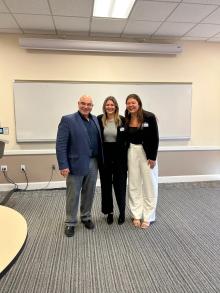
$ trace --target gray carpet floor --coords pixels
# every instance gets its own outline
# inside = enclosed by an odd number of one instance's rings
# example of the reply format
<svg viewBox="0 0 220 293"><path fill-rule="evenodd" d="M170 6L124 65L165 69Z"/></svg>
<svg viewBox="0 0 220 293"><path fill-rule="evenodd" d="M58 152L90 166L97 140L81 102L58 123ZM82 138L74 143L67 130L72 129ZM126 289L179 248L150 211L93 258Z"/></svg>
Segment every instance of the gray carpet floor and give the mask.
<svg viewBox="0 0 220 293"><path fill-rule="evenodd" d="M20 256L8 272L0 279L0 293L29 293L33 292L46 293L113 293L117 292L154 293L175 293L188 292L197 293L205 292L209 293L220 292L220 184L191 184L161 184L159 188L159 199L157 213L157 221L146 230L136 228L131 225L130 212L126 209L126 223L121 226L117 225L117 208L115 212L115 220L112 226L107 225L105 219L100 212L100 189L97 188L93 211L93 218L97 228L93 231L87 230L81 223L77 226L74 238L66 238L63 233L64 227L63 223L65 216L65 190L21 192L14 193L6 205L18 211L26 218L28 225L28 236L26 244Z"/></svg>

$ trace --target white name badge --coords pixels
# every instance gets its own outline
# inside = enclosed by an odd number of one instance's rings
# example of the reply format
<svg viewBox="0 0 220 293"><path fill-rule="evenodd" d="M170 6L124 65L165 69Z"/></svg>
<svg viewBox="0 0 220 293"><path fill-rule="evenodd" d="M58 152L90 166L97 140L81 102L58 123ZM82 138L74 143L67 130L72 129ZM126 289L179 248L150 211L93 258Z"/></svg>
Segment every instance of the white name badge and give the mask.
<svg viewBox="0 0 220 293"><path fill-rule="evenodd" d="M124 127L120 127L120 131L124 131L126 129Z"/></svg>
<svg viewBox="0 0 220 293"><path fill-rule="evenodd" d="M143 122L143 127L149 127L149 125L146 121L144 124Z"/></svg>

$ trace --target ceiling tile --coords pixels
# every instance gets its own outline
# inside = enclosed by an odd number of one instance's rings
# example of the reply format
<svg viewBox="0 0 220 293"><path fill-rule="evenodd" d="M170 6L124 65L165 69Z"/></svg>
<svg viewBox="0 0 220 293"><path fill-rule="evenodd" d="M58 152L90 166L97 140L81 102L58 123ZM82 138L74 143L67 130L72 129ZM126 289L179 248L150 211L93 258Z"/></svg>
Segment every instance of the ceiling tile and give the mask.
<svg viewBox="0 0 220 293"><path fill-rule="evenodd" d="M54 33L55 31L53 23L52 18L51 16L41 15L33 15L19 14L15 14L15 17L20 27L26 32L44 32L44 30L47 34L49 32Z"/></svg>
<svg viewBox="0 0 220 293"><path fill-rule="evenodd" d="M220 37L220 33L216 34L213 38L219 38Z"/></svg>
<svg viewBox="0 0 220 293"><path fill-rule="evenodd" d="M220 32L220 25L206 24L199 24L190 31L186 34L186 36L199 37L211 37Z"/></svg>
<svg viewBox="0 0 220 293"><path fill-rule="evenodd" d="M107 40L113 37L119 41L125 38L131 38L142 41L143 39L161 39L165 41L172 40L216 40L220 38L217 34L220 33L220 0L136 0L132 11L128 19L120 19L96 18L92 17L93 6L94 0L0 0L0 33L17 33L23 34L27 33L36 34L60 35L72 35L83 38L86 36L102 37Z"/></svg>
<svg viewBox="0 0 220 293"><path fill-rule="evenodd" d="M0 33L11 33L16 34L14 33L18 34L16 33L22 33L22 31L21 30L17 28L5 29L0 28Z"/></svg>
<svg viewBox="0 0 220 293"><path fill-rule="evenodd" d="M183 1L181 0L150 0L153 2L172 2L179 3ZM148 0L139 0L142 1L150 1Z"/></svg>
<svg viewBox="0 0 220 293"><path fill-rule="evenodd" d="M47 0L4 0L6 5L7 5L11 12L15 13L34 14L50 14L50 11L49 6Z"/></svg>
<svg viewBox="0 0 220 293"><path fill-rule="evenodd" d="M208 39L209 42L220 42L220 34L217 34L215 37Z"/></svg>
<svg viewBox="0 0 220 293"><path fill-rule="evenodd" d="M216 10L206 18L201 22L203 23L216 24L220 24L220 8L219 8Z"/></svg>
<svg viewBox="0 0 220 293"><path fill-rule="evenodd" d="M94 18L92 19L91 28L91 33L104 33L117 34L121 34L126 24L126 20L124 19L117 19L99 18Z"/></svg>
<svg viewBox="0 0 220 293"><path fill-rule="evenodd" d="M2 0L0 0L0 13L3 12L8 12L9 14L9 11L5 5Z"/></svg>
<svg viewBox="0 0 220 293"><path fill-rule="evenodd" d="M216 38L212 38L207 41L209 42L220 42L220 37Z"/></svg>
<svg viewBox="0 0 220 293"><path fill-rule="evenodd" d="M217 34L213 37L208 39L209 42L220 42L220 33Z"/></svg>
<svg viewBox="0 0 220 293"><path fill-rule="evenodd" d="M182 2L186 3L201 4L206 4L213 5L211 4L216 5L220 5L220 0L183 0Z"/></svg>
<svg viewBox="0 0 220 293"><path fill-rule="evenodd" d="M151 40L162 40L167 42L168 39L169 43L171 41L176 41L180 39L180 37L171 36L167 37L163 36L158 36L152 35L151 38Z"/></svg>
<svg viewBox="0 0 220 293"><path fill-rule="evenodd" d="M13 17L9 14L7 14L3 13L5 14L0 14L0 28L5 29L12 29L16 28L17 30L18 26L15 21Z"/></svg>
<svg viewBox="0 0 220 293"><path fill-rule="evenodd" d="M132 20L127 23L129 24L127 24L123 34L126 35L152 35L157 29L160 26L161 22L140 21L132 21Z"/></svg>
<svg viewBox="0 0 220 293"><path fill-rule="evenodd" d="M190 22L195 23L201 21L204 17L208 16L211 12L215 10L217 6L211 5L190 4L185 4L183 3L178 6L175 11L171 14L167 20L167 21L174 22Z"/></svg>
<svg viewBox="0 0 220 293"><path fill-rule="evenodd" d="M161 26L157 31L155 34L155 35L166 36L182 36L194 26L196 25L192 23L176 23L166 22L161 25Z"/></svg>
<svg viewBox="0 0 220 293"><path fill-rule="evenodd" d="M54 19L55 24L56 28L58 31L67 32L87 32L89 31L90 23L90 19L88 18L70 17L59 16L55 16Z"/></svg>
<svg viewBox="0 0 220 293"><path fill-rule="evenodd" d="M131 20L141 20L160 21L164 21L173 10L178 4L176 3L162 2L142 1L138 1L134 7L132 11L130 16Z"/></svg>
<svg viewBox="0 0 220 293"><path fill-rule="evenodd" d="M93 16L92 15L93 5L93 1L89 0L49 0L51 7L53 15L68 16L87 17Z"/></svg>

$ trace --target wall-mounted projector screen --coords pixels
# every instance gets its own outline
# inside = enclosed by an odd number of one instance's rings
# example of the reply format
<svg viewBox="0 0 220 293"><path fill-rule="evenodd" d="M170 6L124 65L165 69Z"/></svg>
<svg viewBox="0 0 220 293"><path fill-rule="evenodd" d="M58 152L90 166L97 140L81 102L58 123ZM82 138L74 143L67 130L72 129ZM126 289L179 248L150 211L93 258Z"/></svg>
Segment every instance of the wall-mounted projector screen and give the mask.
<svg viewBox="0 0 220 293"><path fill-rule="evenodd" d="M87 94L93 96L94 107L92 113L97 115L102 113L102 105L105 98L110 95L116 97L120 108L120 112L123 116L125 108L125 100L128 95L132 93L138 94L142 100L143 104L143 108L154 113L157 117L159 127L160 139L177 139L181 140L190 139L191 131L191 107L192 83L140 83L136 82L132 83L100 82L56 82L50 81L46 82L38 81L14 81L14 99L17 142L48 142L56 140L57 127L62 116L77 111L78 107L77 103L80 96Z"/></svg>

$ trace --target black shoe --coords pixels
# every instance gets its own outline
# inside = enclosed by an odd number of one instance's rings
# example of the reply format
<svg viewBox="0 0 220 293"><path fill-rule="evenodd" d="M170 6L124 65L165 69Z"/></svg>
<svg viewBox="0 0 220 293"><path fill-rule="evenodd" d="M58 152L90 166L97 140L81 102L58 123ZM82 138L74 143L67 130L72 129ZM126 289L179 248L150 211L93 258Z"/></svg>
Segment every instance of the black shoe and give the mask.
<svg viewBox="0 0 220 293"><path fill-rule="evenodd" d="M72 237L74 234L75 227L73 226L65 226L65 228L64 232L67 237Z"/></svg>
<svg viewBox="0 0 220 293"><path fill-rule="evenodd" d="M82 222L86 228L91 230L95 228L95 227L94 223L90 220L86 220L88 221L82 221Z"/></svg>
<svg viewBox="0 0 220 293"><path fill-rule="evenodd" d="M122 225L125 221L125 216L123 216L119 215L118 222L119 225Z"/></svg>
<svg viewBox="0 0 220 293"><path fill-rule="evenodd" d="M109 224L110 226L113 222L113 214L111 213L112 214L108 214L107 219L108 226Z"/></svg>

